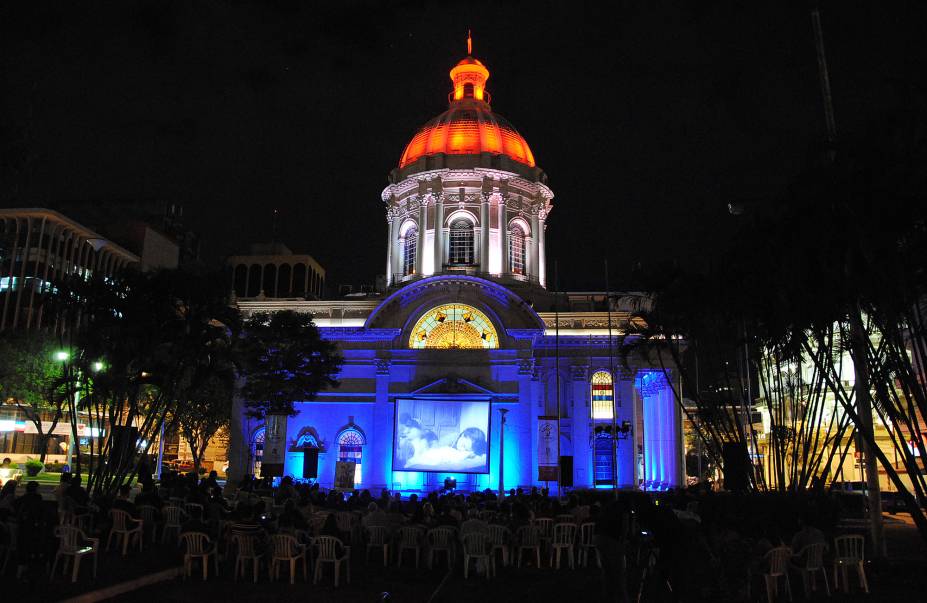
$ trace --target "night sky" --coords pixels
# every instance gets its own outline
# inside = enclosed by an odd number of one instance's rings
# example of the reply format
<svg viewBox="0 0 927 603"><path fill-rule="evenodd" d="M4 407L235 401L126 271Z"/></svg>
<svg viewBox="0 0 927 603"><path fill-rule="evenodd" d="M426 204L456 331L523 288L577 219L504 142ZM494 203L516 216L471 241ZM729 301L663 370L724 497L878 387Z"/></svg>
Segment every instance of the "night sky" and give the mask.
<svg viewBox="0 0 927 603"><path fill-rule="evenodd" d="M279 238L296 251L312 253L329 271L328 283L369 283L385 268L386 222L380 195L407 142L421 124L446 109L450 68L465 55L467 28L473 29L474 55L489 67L493 109L510 120L527 140L557 197L547 231L549 271L557 258L563 288L603 289L603 258L620 274L635 263L698 258L723 239L735 220L726 210L729 201L773 202L811 159L823 136L823 115L808 5L803 2L539 3L357 3L190 1L172 2L9 2L0 7L0 157L6 206L41 206L69 200L167 200L184 204L190 226L202 234L205 258L214 261L272 236L272 209L279 209ZM927 71L924 3L824 2L823 24L840 136L851 136L905 103L905 87Z"/></svg>

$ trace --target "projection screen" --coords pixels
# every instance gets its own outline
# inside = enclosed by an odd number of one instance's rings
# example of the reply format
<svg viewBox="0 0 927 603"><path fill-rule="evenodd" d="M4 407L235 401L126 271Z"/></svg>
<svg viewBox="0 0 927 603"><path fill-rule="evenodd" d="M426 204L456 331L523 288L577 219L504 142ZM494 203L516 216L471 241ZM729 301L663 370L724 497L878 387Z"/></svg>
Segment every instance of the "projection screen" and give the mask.
<svg viewBox="0 0 927 603"><path fill-rule="evenodd" d="M396 403L396 424L393 451L393 470L464 473L489 473L489 448L490 400L461 400L450 397L437 399L398 399Z"/></svg>

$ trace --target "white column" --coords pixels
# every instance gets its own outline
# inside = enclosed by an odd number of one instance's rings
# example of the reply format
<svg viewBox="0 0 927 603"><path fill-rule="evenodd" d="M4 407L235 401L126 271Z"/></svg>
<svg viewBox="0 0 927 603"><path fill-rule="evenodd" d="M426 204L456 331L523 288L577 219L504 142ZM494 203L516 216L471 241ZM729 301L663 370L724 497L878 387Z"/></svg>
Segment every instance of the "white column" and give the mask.
<svg viewBox="0 0 927 603"><path fill-rule="evenodd" d="M401 238L399 235L402 219L398 212L392 217L391 230L390 247L392 251L390 269L391 274L390 279L394 278L394 276L401 273L402 258L403 250L400 242Z"/></svg>
<svg viewBox="0 0 927 603"><path fill-rule="evenodd" d="M387 257L387 264L386 268L387 272L386 276L387 286L392 285L393 273L394 275L393 266L394 231L393 221L388 219L388 234Z"/></svg>
<svg viewBox="0 0 927 603"><path fill-rule="evenodd" d="M481 231L480 242L480 271L485 274L489 272L489 243L490 219L489 200L488 196L484 194L482 198L480 214Z"/></svg>
<svg viewBox="0 0 927 603"><path fill-rule="evenodd" d="M422 200L419 210L418 231L417 246L415 262L415 269L416 275L422 275L423 262L425 247L425 233L427 221L427 204L426 200Z"/></svg>
<svg viewBox="0 0 927 603"><path fill-rule="evenodd" d="M439 194L435 196L435 211L434 234L434 274L439 274L443 272L444 261L443 227L444 218L443 199L443 195Z"/></svg>
<svg viewBox="0 0 927 603"><path fill-rule="evenodd" d="M530 281L539 282L538 259L539 261L539 239L540 221L537 213L532 213L531 218L531 230L532 230L530 242L530 258L528 264L527 271Z"/></svg>
<svg viewBox="0 0 927 603"><path fill-rule="evenodd" d="M499 211L499 231L500 249L502 261L501 274L507 274L512 272L510 263L509 252L507 215L504 198L500 198Z"/></svg>
<svg viewBox="0 0 927 603"><path fill-rule="evenodd" d="M538 242L538 272L539 282L542 287L546 287L546 269L545 234L546 222L544 218L539 218L539 226L537 234Z"/></svg>

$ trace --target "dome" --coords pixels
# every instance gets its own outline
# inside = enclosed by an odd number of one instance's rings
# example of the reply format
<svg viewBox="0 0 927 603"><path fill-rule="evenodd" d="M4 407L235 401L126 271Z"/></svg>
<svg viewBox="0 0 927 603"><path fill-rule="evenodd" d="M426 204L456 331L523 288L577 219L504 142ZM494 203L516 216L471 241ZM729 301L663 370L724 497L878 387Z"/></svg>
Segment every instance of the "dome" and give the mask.
<svg viewBox="0 0 927 603"><path fill-rule="evenodd" d="M518 162L531 167L535 166L534 157L526 141L506 119L492 111L487 103L470 99L453 100L449 109L431 120L421 127L406 147L399 164L400 169L412 163L421 157L441 153L455 155L478 154L482 153L503 154Z"/></svg>
<svg viewBox="0 0 927 603"><path fill-rule="evenodd" d="M399 162L400 169L416 162L419 158L438 154L457 155L478 155L482 153L505 155L515 161L532 168L536 166L534 157L526 141L508 121L492 111L485 85L489 77L489 71L483 64L468 53L467 57L458 62L449 73L455 89L449 96L450 106L448 110L429 121L420 128L406 147ZM468 37L468 51L472 49Z"/></svg>

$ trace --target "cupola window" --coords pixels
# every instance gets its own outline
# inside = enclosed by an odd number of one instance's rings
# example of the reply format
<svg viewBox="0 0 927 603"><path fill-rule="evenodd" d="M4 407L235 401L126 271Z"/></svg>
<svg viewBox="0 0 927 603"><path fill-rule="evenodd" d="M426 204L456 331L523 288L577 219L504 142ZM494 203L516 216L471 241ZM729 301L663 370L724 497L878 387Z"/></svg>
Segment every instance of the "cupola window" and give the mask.
<svg viewBox="0 0 927 603"><path fill-rule="evenodd" d="M467 219L460 219L453 222L450 227L449 250L449 256L448 260L450 265L459 266L472 265L474 261L474 237L473 226Z"/></svg>

